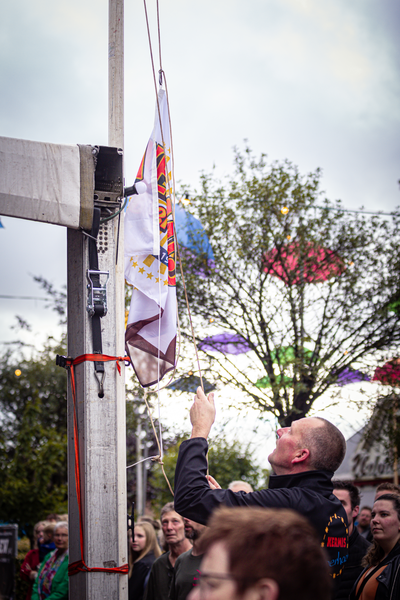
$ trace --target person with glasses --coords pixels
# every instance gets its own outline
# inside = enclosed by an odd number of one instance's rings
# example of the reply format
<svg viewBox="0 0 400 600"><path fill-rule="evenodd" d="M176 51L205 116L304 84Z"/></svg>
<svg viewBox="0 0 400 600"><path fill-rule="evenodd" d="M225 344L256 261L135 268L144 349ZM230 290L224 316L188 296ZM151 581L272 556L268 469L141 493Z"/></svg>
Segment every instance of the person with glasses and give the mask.
<svg viewBox="0 0 400 600"><path fill-rule="evenodd" d="M68 522L62 521L55 524L53 538L56 548L46 556L40 566L38 575L33 586L32 596L32 600L68 600Z"/></svg>
<svg viewBox="0 0 400 600"><path fill-rule="evenodd" d="M239 507L233 508L221 507L214 512L209 522L209 526L199 542L204 555L199 569L198 584L188 596L188 600L330 600L332 584L325 553L321 547L316 532L307 519L291 510L283 509L247 508Z"/></svg>

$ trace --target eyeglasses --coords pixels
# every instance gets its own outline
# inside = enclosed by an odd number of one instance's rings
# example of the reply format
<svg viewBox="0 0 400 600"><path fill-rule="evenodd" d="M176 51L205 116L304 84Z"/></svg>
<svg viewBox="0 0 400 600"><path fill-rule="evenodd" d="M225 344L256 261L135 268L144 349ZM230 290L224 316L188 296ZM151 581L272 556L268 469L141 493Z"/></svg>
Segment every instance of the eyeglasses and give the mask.
<svg viewBox="0 0 400 600"><path fill-rule="evenodd" d="M208 589L209 590L219 587L221 581L234 581L245 580L249 582L254 582L258 579L251 577L247 577L243 578L233 575L229 574L213 573L206 573L198 571L198 575L196 579L199 587L204 591Z"/></svg>

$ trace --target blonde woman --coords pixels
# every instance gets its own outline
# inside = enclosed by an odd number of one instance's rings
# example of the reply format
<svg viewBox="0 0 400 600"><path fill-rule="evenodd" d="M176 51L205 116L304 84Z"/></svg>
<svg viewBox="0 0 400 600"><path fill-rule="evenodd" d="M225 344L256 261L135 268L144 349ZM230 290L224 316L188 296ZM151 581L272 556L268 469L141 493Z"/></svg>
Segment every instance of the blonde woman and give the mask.
<svg viewBox="0 0 400 600"><path fill-rule="evenodd" d="M134 537L130 536L129 547L129 600L142 600L152 565L156 558L160 556L161 552L153 526L147 522L141 522L140 524L136 524L134 530Z"/></svg>

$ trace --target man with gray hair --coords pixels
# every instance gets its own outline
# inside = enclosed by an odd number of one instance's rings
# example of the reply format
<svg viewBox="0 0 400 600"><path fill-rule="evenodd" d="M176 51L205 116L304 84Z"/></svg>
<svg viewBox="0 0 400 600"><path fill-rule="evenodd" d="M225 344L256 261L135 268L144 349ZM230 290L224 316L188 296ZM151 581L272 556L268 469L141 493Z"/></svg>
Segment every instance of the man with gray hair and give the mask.
<svg viewBox="0 0 400 600"><path fill-rule="evenodd" d="M328 561L334 581L338 581L348 558L348 534L347 515L340 501L333 494L332 477L344 458L346 447L345 439L339 430L327 420L317 417L304 418L293 421L290 427L281 428L277 432L276 448L269 456L269 461L274 471L270 478L268 489L249 493L218 489L215 485L209 485L207 478L207 438L215 418L214 396L212 392L207 398L199 387L190 414L192 429L192 438L181 443L175 474L175 510L185 517L206 524L211 513L219 506L255 506L293 509L306 517L317 531L321 545L327 552Z"/></svg>
<svg viewBox="0 0 400 600"><path fill-rule="evenodd" d="M162 529L164 536L168 551L159 557L153 564L144 596L144 600L168 600L171 584L173 577L175 562L180 555L191 549L192 545L186 536L184 519L175 511L173 502L169 502L162 508L160 517Z"/></svg>
<svg viewBox="0 0 400 600"><path fill-rule="evenodd" d="M247 493L252 492L253 492L253 488L252 487L248 482L241 480L236 480L229 483L228 488L229 489L235 492L243 491Z"/></svg>

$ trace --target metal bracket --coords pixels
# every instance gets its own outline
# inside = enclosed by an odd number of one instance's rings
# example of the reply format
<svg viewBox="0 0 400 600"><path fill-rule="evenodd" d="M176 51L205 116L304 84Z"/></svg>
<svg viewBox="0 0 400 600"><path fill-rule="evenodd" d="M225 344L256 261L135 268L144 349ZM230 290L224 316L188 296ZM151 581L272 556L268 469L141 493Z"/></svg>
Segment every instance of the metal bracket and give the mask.
<svg viewBox="0 0 400 600"><path fill-rule="evenodd" d="M88 287L88 298L87 311L90 317L97 315L101 317L105 316L107 313L107 284L109 277L109 271L100 271L87 269L87 278L89 282ZM106 275L107 277L104 285L100 285L100 275Z"/></svg>
<svg viewBox="0 0 400 600"><path fill-rule="evenodd" d="M69 369L72 362L72 358L61 355L56 355L56 365L66 369Z"/></svg>
<svg viewBox="0 0 400 600"><path fill-rule="evenodd" d="M127 529L132 531L132 537L134 537L134 502L132 502L131 515L127 514Z"/></svg>

